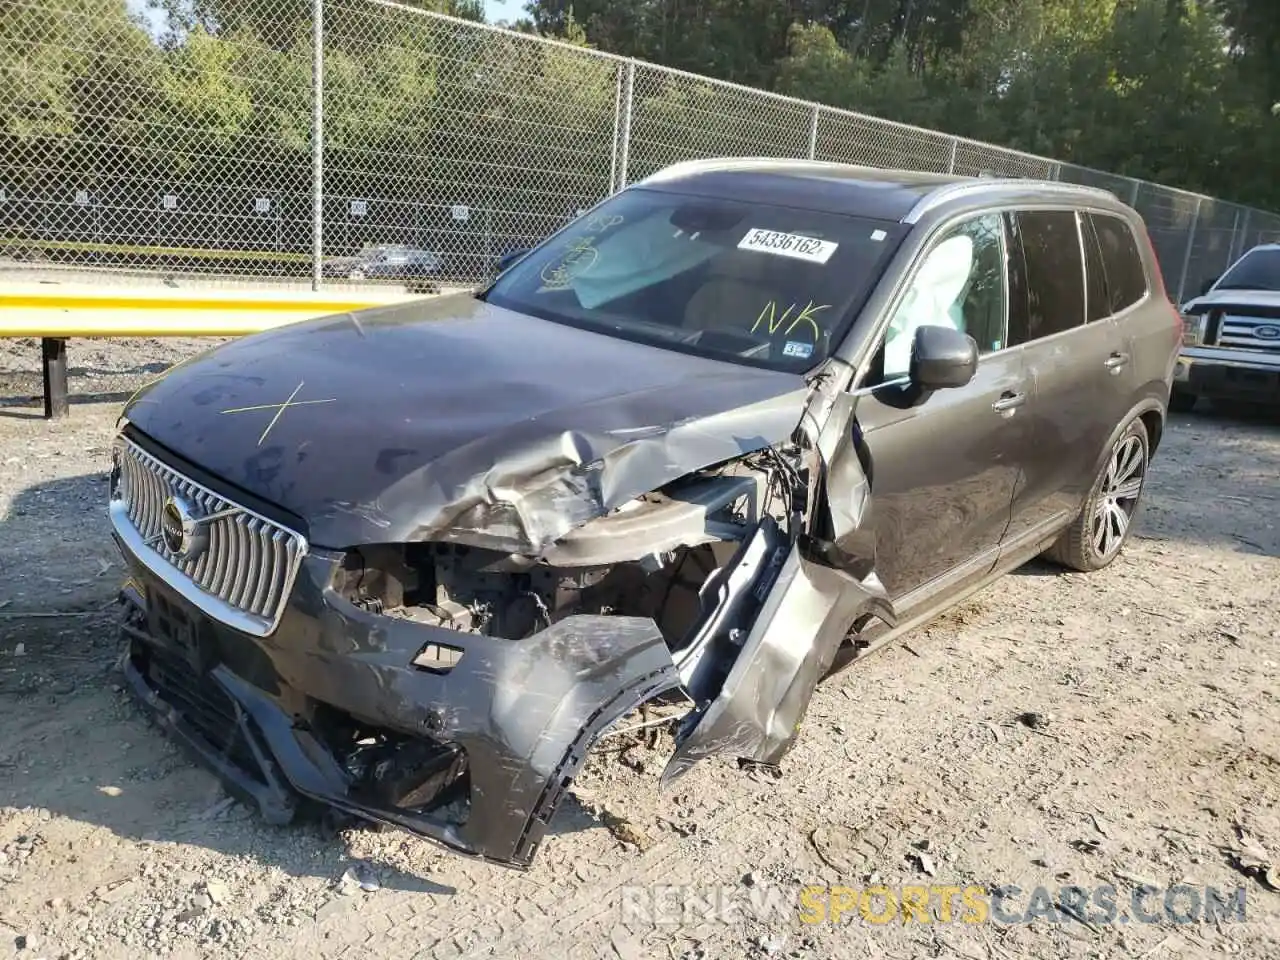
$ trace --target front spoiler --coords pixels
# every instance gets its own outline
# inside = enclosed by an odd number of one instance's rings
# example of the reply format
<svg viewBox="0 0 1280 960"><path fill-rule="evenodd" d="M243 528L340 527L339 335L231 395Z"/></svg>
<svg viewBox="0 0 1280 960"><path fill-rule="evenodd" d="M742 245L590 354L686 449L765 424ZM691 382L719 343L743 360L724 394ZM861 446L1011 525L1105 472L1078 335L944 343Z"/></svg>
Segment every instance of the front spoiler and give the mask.
<svg viewBox="0 0 1280 960"><path fill-rule="evenodd" d="M494 665L498 673L521 672L527 683L515 702L453 708L439 731L466 749L470 764L469 811L464 823L404 809L375 805L356 797L339 761L321 740L281 704L290 692L276 678L274 694L247 680L222 661L203 675L203 684L214 684L233 705L240 749L235 753L210 741L179 705L181 699L151 683L128 654L123 669L131 692L169 734L224 782L230 791L256 804L268 822L289 823L304 797L361 818L398 826L461 855L520 869L529 868L554 813L592 745L603 730L639 704L679 685L679 679L663 639L653 622L633 617L569 617L543 632L533 659L542 668L534 674L511 664ZM133 644L165 645L164 641L127 622L124 630ZM139 592L126 590L123 600L141 610ZM519 729L503 728L503 720L518 722Z"/></svg>

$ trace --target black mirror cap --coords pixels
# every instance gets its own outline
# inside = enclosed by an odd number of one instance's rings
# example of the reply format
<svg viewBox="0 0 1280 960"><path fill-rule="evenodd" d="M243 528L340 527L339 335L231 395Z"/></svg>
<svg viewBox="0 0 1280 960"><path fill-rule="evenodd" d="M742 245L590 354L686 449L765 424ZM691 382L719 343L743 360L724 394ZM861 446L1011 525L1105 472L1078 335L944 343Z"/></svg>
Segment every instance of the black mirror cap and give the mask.
<svg viewBox="0 0 1280 960"><path fill-rule="evenodd" d="M949 327L925 325L915 331L909 377L915 385L925 389L936 389L960 387L969 383L975 375L978 361L978 348L975 340L963 332Z"/></svg>
<svg viewBox="0 0 1280 960"><path fill-rule="evenodd" d="M529 252L529 248L523 248L510 251L502 256L497 262L496 267L499 274L506 271L507 269Z"/></svg>

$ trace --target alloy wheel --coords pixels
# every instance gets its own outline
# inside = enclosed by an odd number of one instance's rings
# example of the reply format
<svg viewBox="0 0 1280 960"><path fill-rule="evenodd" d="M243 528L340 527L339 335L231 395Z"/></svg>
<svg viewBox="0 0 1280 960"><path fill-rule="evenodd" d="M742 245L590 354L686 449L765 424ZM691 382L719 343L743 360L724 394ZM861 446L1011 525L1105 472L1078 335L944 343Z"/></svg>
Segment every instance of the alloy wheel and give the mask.
<svg viewBox="0 0 1280 960"><path fill-rule="evenodd" d="M1143 487L1147 462L1147 451L1140 436L1128 435L1118 442L1105 469L1095 501L1091 520L1090 537L1093 548L1099 557L1109 557L1119 549L1126 537Z"/></svg>

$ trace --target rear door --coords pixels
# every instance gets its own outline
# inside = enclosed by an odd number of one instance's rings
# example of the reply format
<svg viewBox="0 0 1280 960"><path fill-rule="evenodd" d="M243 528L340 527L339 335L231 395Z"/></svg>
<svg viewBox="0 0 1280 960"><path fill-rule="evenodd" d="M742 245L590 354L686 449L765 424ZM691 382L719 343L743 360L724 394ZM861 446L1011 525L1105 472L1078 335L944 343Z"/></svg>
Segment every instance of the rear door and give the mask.
<svg viewBox="0 0 1280 960"><path fill-rule="evenodd" d="M1017 549L1024 538L1036 538L1075 515L1092 483L1098 459L1114 427L1127 411L1131 396L1132 347L1119 320L1126 311L1114 315L1107 284L1105 260L1092 225L1085 215L1069 209L1020 210L1007 217L1010 236L1010 343L1021 344L1028 374L1034 383L1034 398L1027 416L1028 441L1005 540L1010 549Z"/></svg>

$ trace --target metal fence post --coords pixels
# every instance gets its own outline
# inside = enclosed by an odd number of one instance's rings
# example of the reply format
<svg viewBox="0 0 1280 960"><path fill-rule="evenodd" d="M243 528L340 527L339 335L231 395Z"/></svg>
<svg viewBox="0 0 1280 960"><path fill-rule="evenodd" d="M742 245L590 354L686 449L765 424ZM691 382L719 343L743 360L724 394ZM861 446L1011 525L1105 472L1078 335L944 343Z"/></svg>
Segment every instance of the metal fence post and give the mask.
<svg viewBox="0 0 1280 960"><path fill-rule="evenodd" d="M615 190L621 190L627 185L630 147L630 141L634 94L635 62L628 60L624 76L619 117L617 179Z"/></svg>
<svg viewBox="0 0 1280 960"><path fill-rule="evenodd" d="M816 159L818 131L821 107L817 104L814 104L811 120L809 138L808 158L812 160Z"/></svg>
<svg viewBox="0 0 1280 960"><path fill-rule="evenodd" d="M1191 256L1201 210L1202 199L1197 196L1195 212L1188 231L1186 248L1184 252L1181 274L1178 287L1177 303L1181 305L1184 301L1185 290L1189 269Z"/></svg>
<svg viewBox="0 0 1280 960"><path fill-rule="evenodd" d="M1233 261L1233 255L1239 230L1241 217L1241 209L1238 205L1235 209L1231 238L1226 253L1226 261L1222 267L1219 276L1226 271Z"/></svg>
<svg viewBox="0 0 1280 960"><path fill-rule="evenodd" d="M956 170L957 155L959 139L952 136L948 172L950 174L954 174Z"/></svg>
<svg viewBox="0 0 1280 960"><path fill-rule="evenodd" d="M323 238L323 90L323 0L312 0L313 32L313 69L312 85L313 107L312 130L312 276L311 287L314 292L320 290L322 278Z"/></svg>
<svg viewBox="0 0 1280 960"><path fill-rule="evenodd" d="M1138 180L1134 180L1132 193L1129 205L1136 209L1139 197L1142 181Z"/></svg>
<svg viewBox="0 0 1280 960"><path fill-rule="evenodd" d="M618 180L619 147L622 119L622 99L624 70L620 62L615 72L615 110L609 186L610 192L616 192Z"/></svg>
<svg viewBox="0 0 1280 960"><path fill-rule="evenodd" d="M1243 222L1240 226L1238 233L1238 246L1237 243L1237 236L1233 236L1232 254L1228 263L1228 267L1241 257L1245 251L1248 241L1248 236L1250 217L1253 209L1246 207L1244 213Z"/></svg>

